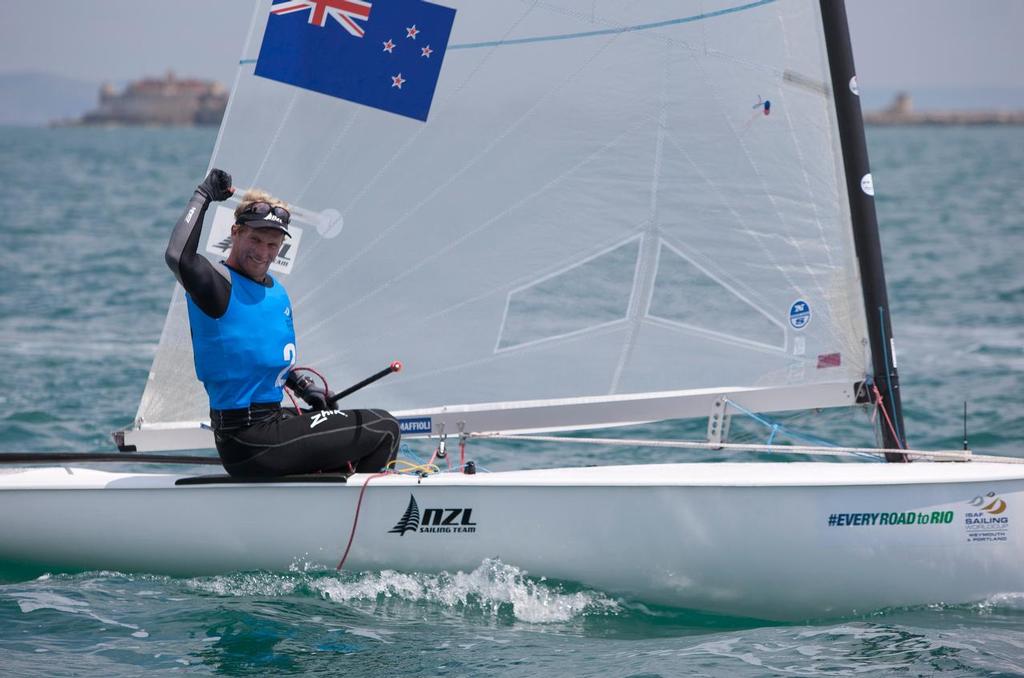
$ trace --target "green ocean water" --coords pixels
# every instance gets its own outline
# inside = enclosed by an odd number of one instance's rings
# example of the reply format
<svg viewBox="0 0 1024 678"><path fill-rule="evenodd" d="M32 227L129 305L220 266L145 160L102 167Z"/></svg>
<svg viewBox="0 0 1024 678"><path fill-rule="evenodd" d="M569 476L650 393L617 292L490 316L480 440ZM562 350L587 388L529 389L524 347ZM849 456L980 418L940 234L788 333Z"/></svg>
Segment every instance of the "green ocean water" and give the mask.
<svg viewBox="0 0 1024 678"><path fill-rule="evenodd" d="M863 617L779 624L652 606L570 583L535 579L509 563L487 561L471 572L438 574L413 573L255 572L187 579L133 573L97 572L25 578L10 572L0 580L0 675L134 676L155 671L232 675L311 674L442 676L485 675L531 676L1024 675L1024 590L969 604L883 610ZM124 427L134 416L170 299L173 281L162 260L168 232L206 166L216 133L208 130L28 129L0 128L0 180L6 240L0 251L0 356L5 366L0 398L0 452L112 450L109 432ZM964 400L969 402L970 443L977 452L1024 456L1024 127L868 129L909 438L917 448L959 448ZM680 452L499 444L474 446L473 457L491 469L678 460ZM823 413L789 417L784 423L816 436L851 444L871 444L864 413ZM663 422L619 435L700 436L705 422ZM736 439L762 441L769 435L757 423L734 421ZM710 451L685 458L722 459Z"/></svg>

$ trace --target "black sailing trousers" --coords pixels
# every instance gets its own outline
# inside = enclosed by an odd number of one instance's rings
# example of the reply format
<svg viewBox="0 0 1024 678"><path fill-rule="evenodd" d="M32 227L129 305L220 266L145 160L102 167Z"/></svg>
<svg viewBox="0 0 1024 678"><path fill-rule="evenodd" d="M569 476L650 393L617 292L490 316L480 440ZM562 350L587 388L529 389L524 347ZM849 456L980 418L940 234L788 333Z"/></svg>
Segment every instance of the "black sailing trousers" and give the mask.
<svg viewBox="0 0 1024 678"><path fill-rule="evenodd" d="M385 410L342 410L308 411L301 414L278 408L243 426L219 425L217 419L213 417L216 446L225 469L233 477L267 477L324 472L348 472L373 473L381 470L397 456L400 439L399 423Z"/></svg>

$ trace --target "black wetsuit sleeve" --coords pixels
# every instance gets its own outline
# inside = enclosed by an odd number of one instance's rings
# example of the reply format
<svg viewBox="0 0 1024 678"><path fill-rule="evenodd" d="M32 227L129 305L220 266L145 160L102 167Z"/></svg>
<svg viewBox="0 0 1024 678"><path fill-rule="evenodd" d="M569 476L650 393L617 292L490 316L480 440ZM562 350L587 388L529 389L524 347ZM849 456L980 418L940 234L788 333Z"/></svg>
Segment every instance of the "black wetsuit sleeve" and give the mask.
<svg viewBox="0 0 1024 678"><path fill-rule="evenodd" d="M211 318L219 318L226 312L230 298L231 286L226 270L222 273L207 259L197 252L205 215L210 201L202 192L197 190L192 197L172 233L165 254L165 261L179 282L190 295L198 307Z"/></svg>

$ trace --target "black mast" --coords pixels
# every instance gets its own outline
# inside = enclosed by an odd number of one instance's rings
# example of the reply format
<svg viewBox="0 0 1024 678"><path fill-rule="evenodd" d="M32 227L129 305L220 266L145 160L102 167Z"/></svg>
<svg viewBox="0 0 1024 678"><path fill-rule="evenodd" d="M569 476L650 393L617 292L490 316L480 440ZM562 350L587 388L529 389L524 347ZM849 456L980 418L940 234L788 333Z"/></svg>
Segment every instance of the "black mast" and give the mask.
<svg viewBox="0 0 1024 678"><path fill-rule="evenodd" d="M844 0L819 0L829 62L852 219L856 252L859 262L873 365L873 382L882 395L886 416L879 417L884 448L906 448L898 377L893 350L892 332L880 243L860 101L855 91L855 70ZM908 461L905 454L886 454L887 461L902 462Z"/></svg>

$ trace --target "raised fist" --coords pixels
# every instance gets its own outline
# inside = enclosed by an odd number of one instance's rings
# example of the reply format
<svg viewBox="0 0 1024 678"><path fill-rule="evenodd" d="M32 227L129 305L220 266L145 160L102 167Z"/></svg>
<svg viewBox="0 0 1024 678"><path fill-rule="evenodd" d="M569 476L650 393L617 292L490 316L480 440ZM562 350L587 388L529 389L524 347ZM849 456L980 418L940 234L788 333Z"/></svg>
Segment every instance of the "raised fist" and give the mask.
<svg viewBox="0 0 1024 678"><path fill-rule="evenodd" d="M210 200L215 201L222 201L228 199L234 192L231 175L220 169L214 168L197 188L201 192Z"/></svg>

